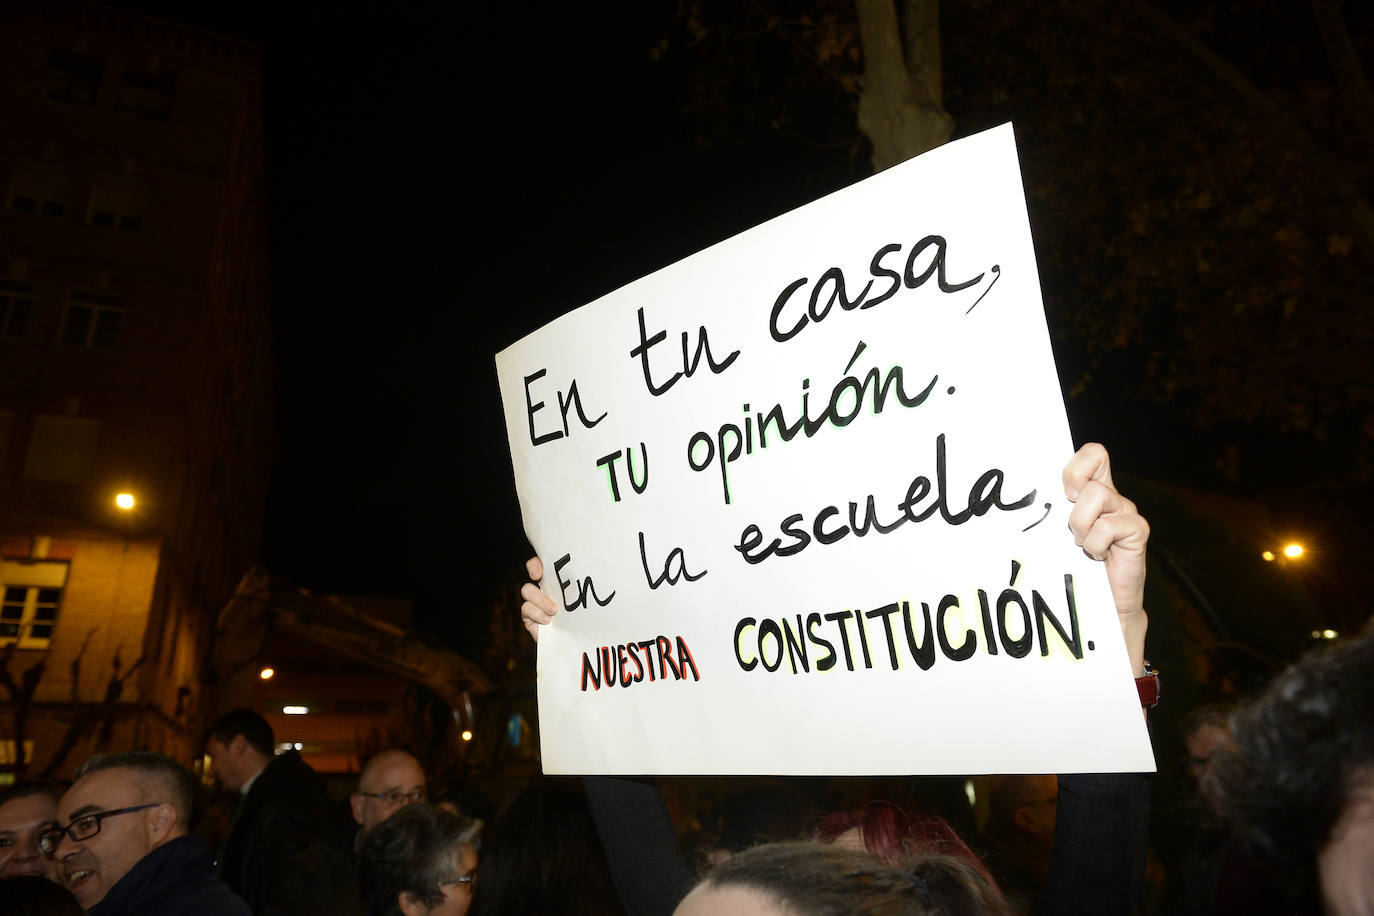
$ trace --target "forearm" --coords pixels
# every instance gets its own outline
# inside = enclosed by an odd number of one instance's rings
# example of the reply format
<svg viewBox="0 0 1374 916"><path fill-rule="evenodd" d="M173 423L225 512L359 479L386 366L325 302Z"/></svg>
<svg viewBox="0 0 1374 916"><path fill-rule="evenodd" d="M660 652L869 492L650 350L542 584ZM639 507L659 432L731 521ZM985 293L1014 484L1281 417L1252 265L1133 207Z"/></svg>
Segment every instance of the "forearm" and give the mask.
<svg viewBox="0 0 1374 916"><path fill-rule="evenodd" d="M669 916L694 883L694 875L680 849L666 803L658 787L652 783L615 777L585 777L584 784L591 811L619 894L628 916Z"/></svg>

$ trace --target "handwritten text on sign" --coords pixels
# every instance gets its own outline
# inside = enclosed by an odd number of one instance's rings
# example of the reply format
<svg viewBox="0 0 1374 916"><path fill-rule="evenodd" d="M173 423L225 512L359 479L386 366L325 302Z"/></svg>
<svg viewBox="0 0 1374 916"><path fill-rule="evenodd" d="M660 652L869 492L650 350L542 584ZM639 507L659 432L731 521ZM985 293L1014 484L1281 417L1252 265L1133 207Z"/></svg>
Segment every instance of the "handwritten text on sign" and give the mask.
<svg viewBox="0 0 1374 916"><path fill-rule="evenodd" d="M1011 126L958 141L721 243L563 316L496 357L525 531L546 565L544 588L564 609L540 637L538 670L542 754L548 773L880 774L1150 770L1153 763L1104 573L1072 544L1059 474L1072 449L1046 330Z"/></svg>

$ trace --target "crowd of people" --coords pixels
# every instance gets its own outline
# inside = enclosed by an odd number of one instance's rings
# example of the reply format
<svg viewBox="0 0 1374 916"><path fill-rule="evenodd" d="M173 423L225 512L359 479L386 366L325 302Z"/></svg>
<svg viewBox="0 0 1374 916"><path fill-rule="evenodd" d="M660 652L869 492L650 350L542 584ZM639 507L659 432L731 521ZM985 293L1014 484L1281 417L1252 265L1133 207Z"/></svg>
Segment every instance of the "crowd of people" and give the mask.
<svg viewBox="0 0 1374 916"><path fill-rule="evenodd" d="M213 723L204 740L212 777L237 799L227 823L208 833L194 820L199 782L183 764L156 752L137 750L94 757L78 769L69 785L30 781L0 791L0 915L88 913L98 916L321 914L382 916L522 914L628 914L632 916L887 914L1157 913L1146 892L1150 779L1142 774L987 777L978 782L987 799L984 826L977 833L909 800L879 801L818 813L783 792L745 792L716 809L711 848L695 859L681 841L684 811L675 820L660 783L589 775L580 785L545 782L519 791L494 818L484 805L431 797L424 767L403 748L384 749L363 766L346 807L329 800L320 779L295 750L278 753L270 725L253 710L234 710ZM1183 737L1199 809L1179 905L1186 913L1374 914L1374 652L1373 625L1362 635L1306 655L1245 706L1204 708L1188 718ZM1139 680L1154 679L1145 661L1144 562L1149 525L1114 486L1106 452L1092 445L1079 452L1064 471L1075 541L1106 566L1131 664ZM559 610L537 587L543 564L533 559L520 613L534 639ZM1156 681L1141 705L1158 698Z"/></svg>

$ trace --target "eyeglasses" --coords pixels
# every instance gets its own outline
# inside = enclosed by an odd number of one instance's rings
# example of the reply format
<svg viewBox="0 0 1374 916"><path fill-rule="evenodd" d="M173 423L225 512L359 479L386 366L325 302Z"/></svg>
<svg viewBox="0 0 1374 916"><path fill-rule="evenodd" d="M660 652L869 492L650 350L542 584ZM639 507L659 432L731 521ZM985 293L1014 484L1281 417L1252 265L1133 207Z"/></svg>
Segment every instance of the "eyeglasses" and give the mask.
<svg viewBox="0 0 1374 916"><path fill-rule="evenodd" d="M427 796L426 790L421 789L409 792L395 790L384 792L357 792L356 794L363 797L374 798L396 805L407 803L425 803Z"/></svg>
<svg viewBox="0 0 1374 916"><path fill-rule="evenodd" d="M54 855L65 833L75 842L91 838L100 832L103 819L114 816L155 807L162 803L149 803L140 805L105 811L91 813L78 818L65 827L53 826L41 833L38 838L38 846L47 855Z"/></svg>

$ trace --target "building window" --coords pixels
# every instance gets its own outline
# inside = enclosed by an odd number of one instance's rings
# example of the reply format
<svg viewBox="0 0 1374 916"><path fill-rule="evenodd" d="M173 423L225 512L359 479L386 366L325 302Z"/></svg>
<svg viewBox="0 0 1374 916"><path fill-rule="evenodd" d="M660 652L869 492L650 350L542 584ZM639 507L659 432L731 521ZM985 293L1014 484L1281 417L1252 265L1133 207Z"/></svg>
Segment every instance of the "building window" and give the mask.
<svg viewBox="0 0 1374 916"><path fill-rule="evenodd" d="M92 225L125 230L138 230L142 228L147 207L147 193L141 190L108 186L97 186L92 189L92 194L88 220Z"/></svg>
<svg viewBox="0 0 1374 916"><path fill-rule="evenodd" d="M124 301L122 297L96 293L75 291L70 294L59 340L65 344L95 349L113 349L117 346L124 315Z"/></svg>
<svg viewBox="0 0 1374 916"><path fill-rule="evenodd" d="M35 296L30 287L9 281L0 280L0 338L21 338L27 335L35 308Z"/></svg>
<svg viewBox="0 0 1374 916"><path fill-rule="evenodd" d="M70 174L67 166L51 163L34 162L21 164L15 168L7 196L7 207L12 210L57 218L65 217L67 210L67 202L70 196Z"/></svg>
<svg viewBox="0 0 1374 916"><path fill-rule="evenodd" d="M89 482L98 450L101 427L99 419L40 414L35 419L25 458L23 475L26 479L47 481L80 486Z"/></svg>
<svg viewBox="0 0 1374 916"><path fill-rule="evenodd" d="M49 647L60 609L69 567L66 562L7 559L0 562L0 646L15 643L19 649L42 649Z"/></svg>
<svg viewBox="0 0 1374 916"><path fill-rule="evenodd" d="M152 120L167 122L170 116L174 85L174 81L171 76L125 71L114 107L117 111Z"/></svg>
<svg viewBox="0 0 1374 916"><path fill-rule="evenodd" d="M42 98L50 100L91 107L96 104L104 69L104 61L63 52L55 51L49 53L46 72L41 91Z"/></svg>

